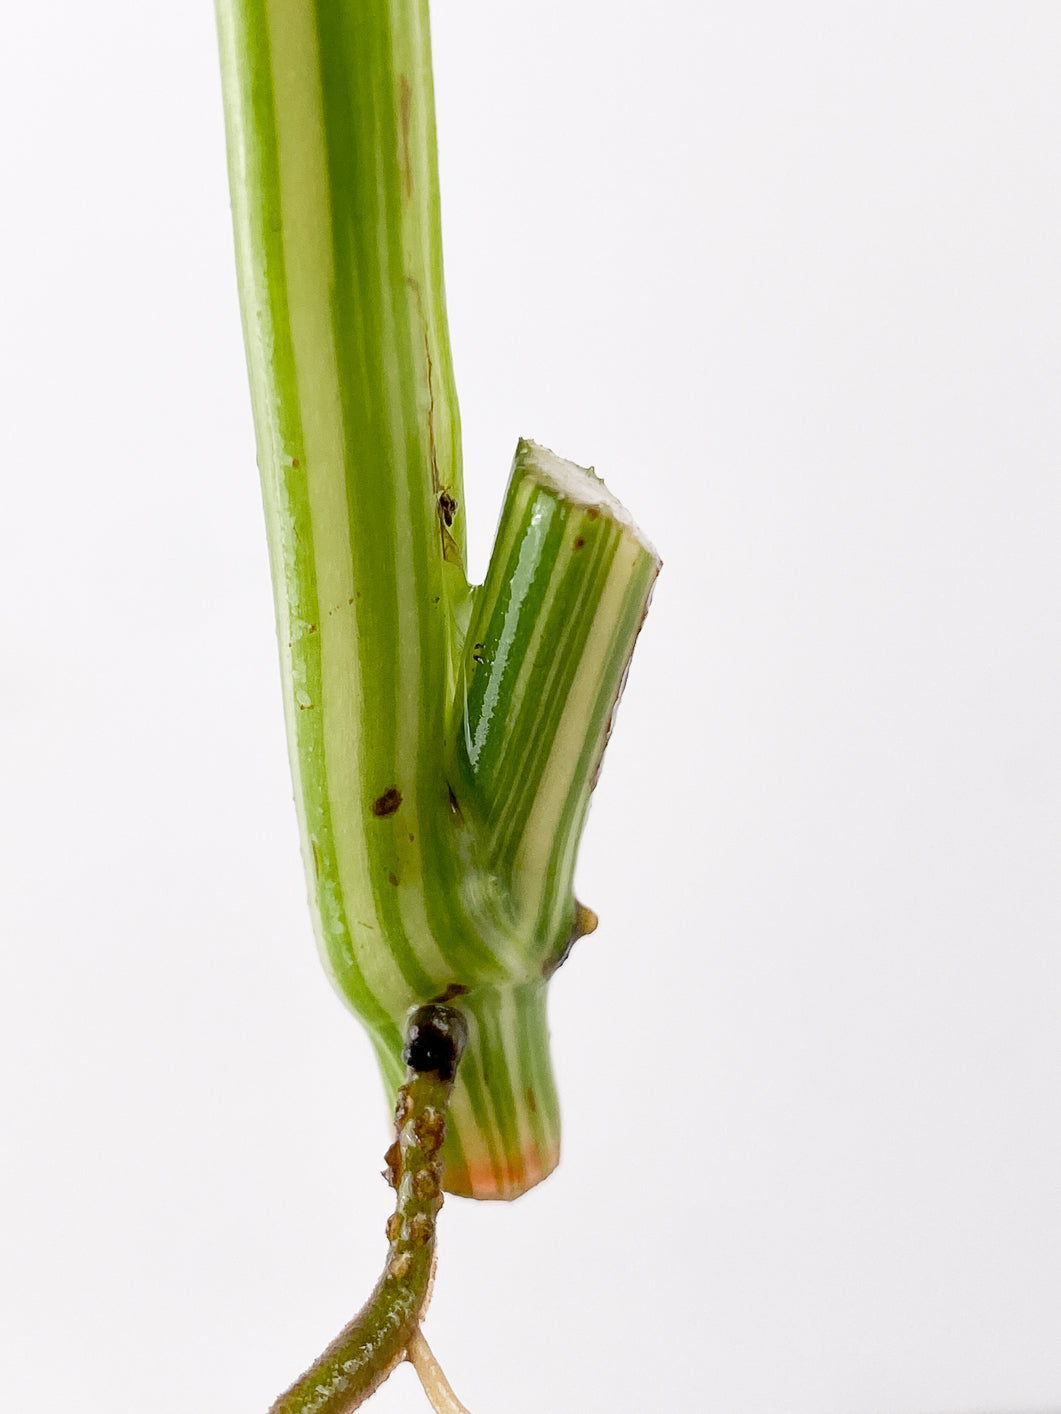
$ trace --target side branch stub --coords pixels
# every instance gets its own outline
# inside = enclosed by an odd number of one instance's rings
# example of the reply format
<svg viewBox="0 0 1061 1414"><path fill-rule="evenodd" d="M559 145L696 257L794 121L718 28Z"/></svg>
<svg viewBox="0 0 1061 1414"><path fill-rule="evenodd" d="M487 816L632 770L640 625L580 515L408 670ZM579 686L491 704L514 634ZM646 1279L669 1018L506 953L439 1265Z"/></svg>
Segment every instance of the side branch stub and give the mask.
<svg viewBox="0 0 1061 1414"><path fill-rule="evenodd" d="M545 1015L545 982L585 923L571 893L575 851L622 678L658 567L656 556L597 478L529 443L520 444L486 584L472 595L465 578L459 423L445 313L427 0L217 0L240 295L275 595L286 719L305 864L321 953L337 988L369 1028L392 1096L401 1084L403 1023L411 1005L451 997L469 1021L470 1041L454 1092L446 1151L448 1187L480 1197L513 1197L556 1163L560 1129Z"/></svg>

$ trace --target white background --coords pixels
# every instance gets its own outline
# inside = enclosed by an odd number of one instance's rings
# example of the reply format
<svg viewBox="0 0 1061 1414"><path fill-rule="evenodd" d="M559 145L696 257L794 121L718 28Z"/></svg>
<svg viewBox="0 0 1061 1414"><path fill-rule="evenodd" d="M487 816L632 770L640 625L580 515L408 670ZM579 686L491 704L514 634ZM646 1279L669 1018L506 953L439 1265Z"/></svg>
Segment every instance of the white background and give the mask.
<svg viewBox="0 0 1061 1414"><path fill-rule="evenodd" d="M603 917L554 984L551 1018L566 1130L562 1168L516 1205L447 1204L428 1336L474 1414L660 1410L767 1414L990 1414L1061 1409L1061 80L1061 8L1055 3L731 3L445 0L434 17L448 289L464 426L474 568L480 575L517 434L599 468L666 558L584 843L578 891ZM213 20L208 6L36 0L5 19L2 135L3 549L0 567L0 1063L0 1384L5 1408L109 1414L259 1414L359 1305L381 1265L389 1194L378 1176L388 1126L368 1042L325 983L310 935L285 756L266 559L236 302ZM375 1399L379 1414L427 1409L407 1367Z"/></svg>

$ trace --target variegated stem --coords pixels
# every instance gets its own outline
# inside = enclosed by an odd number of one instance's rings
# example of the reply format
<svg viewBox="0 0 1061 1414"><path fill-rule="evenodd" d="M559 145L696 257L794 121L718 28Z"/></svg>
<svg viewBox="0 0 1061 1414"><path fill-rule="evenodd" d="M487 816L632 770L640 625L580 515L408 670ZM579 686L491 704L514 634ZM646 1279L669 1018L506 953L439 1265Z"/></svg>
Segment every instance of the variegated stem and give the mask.
<svg viewBox="0 0 1061 1414"><path fill-rule="evenodd" d="M548 1051L544 986L575 935L590 925L571 894L574 853L612 710L657 566L656 557L595 477L521 443L487 584L473 596L464 577L459 430L446 324L426 0L217 0L238 272L279 630L284 696L303 850L322 954L338 990L369 1027L391 1096L401 1083L401 1026L410 1007L435 998L458 1003L472 1032L451 1108L446 1181L451 1190L480 1197L514 1197L549 1172L558 1158L559 1116Z"/></svg>
<svg viewBox="0 0 1061 1414"><path fill-rule="evenodd" d="M269 1414L348 1414L362 1403L405 1357L429 1298L435 1255L435 1225L442 1202L443 1145L446 1111L457 1065L467 1040L467 1027L459 1014L444 1006L427 1006L413 1016L406 1053L410 1066L396 1105L396 1141L387 1158L397 1191L397 1206L387 1225L389 1248L384 1272L367 1303L319 1358L273 1406Z"/></svg>
<svg viewBox="0 0 1061 1414"><path fill-rule="evenodd" d="M524 439L518 447L486 581L476 593L461 671L452 776L467 784L478 809L479 838L503 893L524 957L533 957L548 976L558 965L570 937L590 931L596 920L576 908L572 890L576 850L625 674L659 568L658 556L597 476Z"/></svg>

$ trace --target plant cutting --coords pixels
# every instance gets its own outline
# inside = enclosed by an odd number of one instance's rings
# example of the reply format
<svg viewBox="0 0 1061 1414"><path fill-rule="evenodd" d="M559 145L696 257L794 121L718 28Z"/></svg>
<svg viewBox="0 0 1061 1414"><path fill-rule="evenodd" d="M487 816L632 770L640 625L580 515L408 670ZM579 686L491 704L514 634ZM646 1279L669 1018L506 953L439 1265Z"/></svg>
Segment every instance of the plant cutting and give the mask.
<svg viewBox="0 0 1061 1414"><path fill-rule="evenodd" d="M660 563L654 550L596 475L525 439L518 443L485 584L467 583L459 422L445 313L427 0L217 0L238 276L276 606L286 720L305 863L321 955L340 994L368 1028L396 1118L387 1171L397 1194L384 1273L363 1310L274 1408L284 1414L336 1414L356 1408L403 1358L411 1359L437 1409L460 1409L419 1333L434 1261L435 1222L443 1191L480 1199L513 1199L544 1178L559 1160L559 1114L545 1019L548 981L596 919L572 892L576 851L622 684Z"/></svg>

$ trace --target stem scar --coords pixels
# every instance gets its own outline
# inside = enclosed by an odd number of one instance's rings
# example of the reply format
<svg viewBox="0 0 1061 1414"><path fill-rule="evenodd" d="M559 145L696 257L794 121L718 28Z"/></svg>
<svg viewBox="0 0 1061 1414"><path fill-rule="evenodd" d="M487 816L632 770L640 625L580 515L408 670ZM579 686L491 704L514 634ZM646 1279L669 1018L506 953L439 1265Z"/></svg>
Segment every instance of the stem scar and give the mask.
<svg viewBox="0 0 1061 1414"><path fill-rule="evenodd" d="M396 786L391 786L372 803L372 814L378 818L383 818L394 814L402 804L403 796Z"/></svg>

